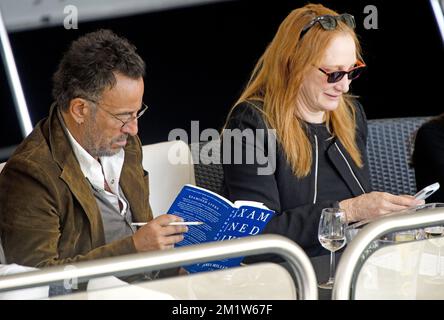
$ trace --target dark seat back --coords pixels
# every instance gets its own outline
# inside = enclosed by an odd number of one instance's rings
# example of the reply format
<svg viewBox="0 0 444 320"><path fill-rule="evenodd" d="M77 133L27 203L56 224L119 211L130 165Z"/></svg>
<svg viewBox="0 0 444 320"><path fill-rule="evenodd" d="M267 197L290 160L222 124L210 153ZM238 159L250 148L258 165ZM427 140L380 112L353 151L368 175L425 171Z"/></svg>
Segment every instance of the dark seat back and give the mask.
<svg viewBox="0 0 444 320"><path fill-rule="evenodd" d="M375 119L368 121L368 130L367 149L370 173L373 190L387 192L395 194L416 194L416 187L415 174L411 164L411 157L414 145L414 138L417 130L422 124L430 119L430 117L412 117L408 118Z"/></svg>
<svg viewBox="0 0 444 320"><path fill-rule="evenodd" d="M224 178L223 169L221 164L220 139L208 142L194 143L190 145L191 152L193 157L196 185L220 194L223 194L224 186ZM215 163L211 163L213 159L218 159L219 161Z"/></svg>

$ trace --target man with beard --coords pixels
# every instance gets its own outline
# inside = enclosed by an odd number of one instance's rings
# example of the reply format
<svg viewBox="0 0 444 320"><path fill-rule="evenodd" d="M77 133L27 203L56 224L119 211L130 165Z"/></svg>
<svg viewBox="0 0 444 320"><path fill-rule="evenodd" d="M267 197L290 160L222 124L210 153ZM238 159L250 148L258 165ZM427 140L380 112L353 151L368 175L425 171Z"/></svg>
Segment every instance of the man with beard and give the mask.
<svg viewBox="0 0 444 320"><path fill-rule="evenodd" d="M182 220L174 215L162 215L154 219L149 205L148 174L143 170L141 144L137 136L139 119L148 107L143 103L145 63L136 52L136 48L127 41L108 30L100 30L86 35L73 42L61 61L53 79L53 94L55 101L50 109L48 117L40 121L32 132L19 146L2 171L0 178L0 231L7 262L36 267L42 267L133 253L170 248L183 239L183 233L187 231L186 226L169 226L170 222ZM133 222L149 222L137 231Z"/></svg>

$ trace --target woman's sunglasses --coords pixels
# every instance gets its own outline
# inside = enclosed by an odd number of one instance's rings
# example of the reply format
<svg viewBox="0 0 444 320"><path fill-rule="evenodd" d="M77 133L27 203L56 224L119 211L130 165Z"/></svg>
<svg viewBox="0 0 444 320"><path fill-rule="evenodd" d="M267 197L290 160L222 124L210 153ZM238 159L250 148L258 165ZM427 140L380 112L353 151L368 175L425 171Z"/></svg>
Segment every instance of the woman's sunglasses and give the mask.
<svg viewBox="0 0 444 320"><path fill-rule="evenodd" d="M324 30L334 30L337 26L338 21L342 21L343 22L348 26L353 29L356 27L355 19L354 19L353 15L346 13L337 16L329 15L322 15L317 17L312 20L305 26L304 27L301 32L300 38L312 27L317 23L319 23Z"/></svg>
<svg viewBox="0 0 444 320"><path fill-rule="evenodd" d="M347 74L349 80L353 80L359 77L362 72L366 66L363 62L359 61L358 61L356 66L352 68L348 71L340 71L328 72L322 69L323 68L318 68L321 72L327 75L327 82L330 83L335 83L339 81Z"/></svg>

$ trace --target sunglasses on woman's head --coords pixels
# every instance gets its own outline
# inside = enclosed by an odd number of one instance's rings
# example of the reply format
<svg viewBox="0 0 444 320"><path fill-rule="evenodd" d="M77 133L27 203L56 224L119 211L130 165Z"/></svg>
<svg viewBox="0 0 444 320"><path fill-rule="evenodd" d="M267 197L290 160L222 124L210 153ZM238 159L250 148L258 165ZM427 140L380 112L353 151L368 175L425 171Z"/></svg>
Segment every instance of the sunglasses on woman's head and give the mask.
<svg viewBox="0 0 444 320"><path fill-rule="evenodd" d="M305 26L304 27L301 32L300 38L312 27L317 23L319 23L324 30L333 30L337 27L338 21L342 21L343 22L348 26L353 29L356 27L355 20L352 14L345 13L337 16L329 15L322 15L317 17L312 20Z"/></svg>
<svg viewBox="0 0 444 320"><path fill-rule="evenodd" d="M359 61L358 61L356 66L352 68L348 71L340 71L328 72L322 69L323 68L318 68L321 72L327 75L327 82L330 83L334 83L338 82L347 74L349 80L353 80L359 77L362 72L366 66L363 62Z"/></svg>

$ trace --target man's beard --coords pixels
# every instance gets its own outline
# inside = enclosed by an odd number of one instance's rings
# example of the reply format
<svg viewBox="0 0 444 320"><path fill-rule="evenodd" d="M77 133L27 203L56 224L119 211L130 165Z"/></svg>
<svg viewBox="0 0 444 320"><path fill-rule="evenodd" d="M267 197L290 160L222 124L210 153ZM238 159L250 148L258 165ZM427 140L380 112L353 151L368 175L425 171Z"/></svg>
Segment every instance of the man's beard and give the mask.
<svg viewBox="0 0 444 320"><path fill-rule="evenodd" d="M123 141L127 140L128 136L127 134L123 134L120 136L111 140L110 142L105 145L99 145L96 143L100 142L99 135L96 131L94 127L91 123L85 123L85 130L86 130L84 138L85 144L84 148L90 155L96 159L102 157L107 157L112 156L116 154L120 151L120 148L112 149L111 147L114 143Z"/></svg>
<svg viewBox="0 0 444 320"><path fill-rule="evenodd" d="M99 146L98 150L97 151L98 157L105 157L112 156L116 154L120 151L121 148L117 149L112 149L111 147L114 143L119 142L126 141L128 137L128 135L126 134L124 134L120 136L111 140L108 146L108 148L105 146Z"/></svg>

